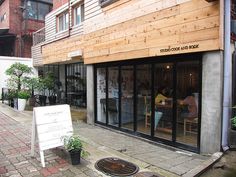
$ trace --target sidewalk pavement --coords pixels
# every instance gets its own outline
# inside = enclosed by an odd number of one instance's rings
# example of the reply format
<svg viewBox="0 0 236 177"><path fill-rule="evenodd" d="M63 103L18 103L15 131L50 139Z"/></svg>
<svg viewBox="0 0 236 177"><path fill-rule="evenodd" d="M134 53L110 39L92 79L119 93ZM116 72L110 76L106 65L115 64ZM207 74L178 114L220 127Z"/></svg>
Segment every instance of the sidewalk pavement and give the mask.
<svg viewBox="0 0 236 177"><path fill-rule="evenodd" d="M86 124L80 121L73 122L74 133L79 135L85 143L85 149L91 154L83 160L79 166L71 166L67 155L62 148L58 148L45 151L46 167L42 169L38 152L35 158L30 157L30 148L31 130L32 112L29 111L19 112L11 108L6 105L0 104L0 176L9 176L13 177L24 176L76 176L82 177L89 176L93 177L100 176L106 176L95 169L94 166L95 162L100 159L106 157L118 157L136 164L140 167L140 171L150 171L158 173L163 176L171 177L180 176L184 176L189 177L199 175L202 171L221 157L223 153L216 153L210 156L205 156L162 145L158 145L130 136L124 134L120 132Z"/></svg>

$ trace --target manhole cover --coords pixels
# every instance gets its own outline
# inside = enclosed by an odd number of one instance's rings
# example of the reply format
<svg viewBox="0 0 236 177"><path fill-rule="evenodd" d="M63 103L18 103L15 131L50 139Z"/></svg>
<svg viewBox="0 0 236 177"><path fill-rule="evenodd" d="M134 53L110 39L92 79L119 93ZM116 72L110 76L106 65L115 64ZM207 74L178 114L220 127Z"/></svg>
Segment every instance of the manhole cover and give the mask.
<svg viewBox="0 0 236 177"><path fill-rule="evenodd" d="M156 173L150 172L140 172L135 175L133 176L136 177L165 177Z"/></svg>
<svg viewBox="0 0 236 177"><path fill-rule="evenodd" d="M95 167L98 170L108 175L113 176L129 176L133 175L139 171L139 167L134 164L118 158L113 158L109 157L111 158L105 158L100 160L96 162Z"/></svg>

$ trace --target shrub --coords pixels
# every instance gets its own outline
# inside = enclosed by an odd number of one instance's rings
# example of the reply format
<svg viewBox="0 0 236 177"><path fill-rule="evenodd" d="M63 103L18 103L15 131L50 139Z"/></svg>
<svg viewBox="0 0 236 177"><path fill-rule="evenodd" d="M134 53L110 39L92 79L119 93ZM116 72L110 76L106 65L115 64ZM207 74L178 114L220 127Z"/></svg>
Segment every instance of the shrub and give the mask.
<svg viewBox="0 0 236 177"><path fill-rule="evenodd" d="M22 91L18 92L18 98L21 99L27 99L31 96L30 95L27 91Z"/></svg>

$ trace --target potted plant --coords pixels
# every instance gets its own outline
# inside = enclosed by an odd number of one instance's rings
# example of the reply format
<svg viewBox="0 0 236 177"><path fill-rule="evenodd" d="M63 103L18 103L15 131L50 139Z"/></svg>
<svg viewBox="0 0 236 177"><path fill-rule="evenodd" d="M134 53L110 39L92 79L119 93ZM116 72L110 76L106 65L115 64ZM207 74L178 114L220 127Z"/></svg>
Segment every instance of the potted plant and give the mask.
<svg viewBox="0 0 236 177"><path fill-rule="evenodd" d="M30 97L30 94L26 91L23 90L17 93L18 100L17 101L18 104L18 107L17 107L19 111L23 111L25 108L27 99Z"/></svg>
<svg viewBox="0 0 236 177"><path fill-rule="evenodd" d="M55 79L53 73L49 73L46 75L47 76L43 78L44 80L45 87L48 89L49 96L48 97L50 106L51 105L52 105L56 104L56 100L55 89Z"/></svg>
<svg viewBox="0 0 236 177"><path fill-rule="evenodd" d="M26 77L24 80L24 82L27 88L30 90L31 94L29 100L29 105L31 106L35 106L36 101L35 94L34 94L36 89L40 88L39 87L39 81L38 77Z"/></svg>
<svg viewBox="0 0 236 177"><path fill-rule="evenodd" d="M24 83L26 77L32 74L32 68L24 64L17 62L13 64L6 70L5 74L9 76L8 80L7 78L7 83L8 87L12 92L11 96L11 100L14 100L14 107L18 107L18 105L16 106L17 100L19 98L18 95L21 97L25 98L25 94L24 92L22 96L22 89L26 89Z"/></svg>
<svg viewBox="0 0 236 177"><path fill-rule="evenodd" d="M72 165L76 165L80 164L80 161L82 149L83 147L82 142L78 136L73 135L71 136L66 136L62 137L64 144L65 149L69 152L71 160Z"/></svg>
<svg viewBox="0 0 236 177"><path fill-rule="evenodd" d="M46 86L44 78L40 77L38 81L38 87L37 88L40 93L39 98L40 106L45 106L46 104L47 96L45 94Z"/></svg>

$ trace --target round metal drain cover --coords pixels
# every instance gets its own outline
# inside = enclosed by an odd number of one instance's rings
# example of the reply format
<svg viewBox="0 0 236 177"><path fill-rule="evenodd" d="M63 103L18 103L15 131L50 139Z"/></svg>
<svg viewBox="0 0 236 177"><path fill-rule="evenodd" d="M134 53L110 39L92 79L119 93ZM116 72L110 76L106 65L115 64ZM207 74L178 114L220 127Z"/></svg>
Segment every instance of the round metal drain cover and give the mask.
<svg viewBox="0 0 236 177"><path fill-rule="evenodd" d="M109 158L105 158L100 160L96 162L95 167L98 170L108 175L113 176L130 176L135 174L139 171L139 167L134 164L118 158L114 158L110 157Z"/></svg>
<svg viewBox="0 0 236 177"><path fill-rule="evenodd" d="M136 177L165 177L161 175L156 173L150 172L140 172L135 175L133 176Z"/></svg>

